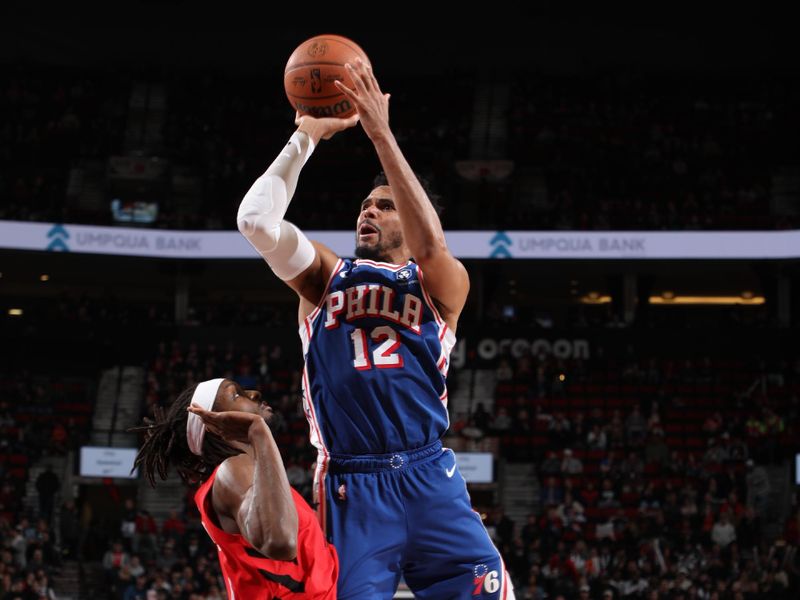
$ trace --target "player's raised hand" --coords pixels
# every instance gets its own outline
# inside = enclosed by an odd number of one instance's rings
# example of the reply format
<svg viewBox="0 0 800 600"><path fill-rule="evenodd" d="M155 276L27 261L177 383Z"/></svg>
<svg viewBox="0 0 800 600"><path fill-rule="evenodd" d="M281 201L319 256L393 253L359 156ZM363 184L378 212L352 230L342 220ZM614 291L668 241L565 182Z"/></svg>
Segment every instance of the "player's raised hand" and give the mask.
<svg viewBox="0 0 800 600"><path fill-rule="evenodd" d="M199 416L203 421L207 430L229 442L233 441L245 443L250 443L253 429L267 426L262 415L238 411L229 411L221 412L207 411L196 404L192 404L186 409Z"/></svg>
<svg viewBox="0 0 800 600"><path fill-rule="evenodd" d="M301 115L298 111L296 114L295 123L300 131L304 131L311 138L316 146L320 139L327 140L331 138L334 134L354 126L358 123L360 115L356 114L348 118L325 117L317 118L307 115Z"/></svg>
<svg viewBox="0 0 800 600"><path fill-rule="evenodd" d="M378 137L390 132L389 125L389 101L390 95L382 92L370 66L359 58L352 64L348 63L345 65L349 72L356 88L352 91L339 81L334 82L336 86L356 107L362 126L369 137L374 141Z"/></svg>

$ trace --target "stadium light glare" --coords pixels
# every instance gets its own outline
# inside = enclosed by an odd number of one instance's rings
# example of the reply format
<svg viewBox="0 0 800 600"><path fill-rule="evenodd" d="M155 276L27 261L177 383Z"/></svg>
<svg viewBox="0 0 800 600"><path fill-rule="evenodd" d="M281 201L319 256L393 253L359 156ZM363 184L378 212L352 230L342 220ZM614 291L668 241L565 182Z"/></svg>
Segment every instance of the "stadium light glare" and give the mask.
<svg viewBox="0 0 800 600"><path fill-rule="evenodd" d="M740 296L702 296L676 295L672 294L669 296L665 293L659 296L649 296L649 303L655 305L763 305L766 301L764 296L757 296L751 293L747 297L744 293Z"/></svg>
<svg viewBox="0 0 800 600"><path fill-rule="evenodd" d="M580 297L580 302L584 304L606 304L612 302L612 297L609 295L603 295L597 292L593 291L584 296Z"/></svg>

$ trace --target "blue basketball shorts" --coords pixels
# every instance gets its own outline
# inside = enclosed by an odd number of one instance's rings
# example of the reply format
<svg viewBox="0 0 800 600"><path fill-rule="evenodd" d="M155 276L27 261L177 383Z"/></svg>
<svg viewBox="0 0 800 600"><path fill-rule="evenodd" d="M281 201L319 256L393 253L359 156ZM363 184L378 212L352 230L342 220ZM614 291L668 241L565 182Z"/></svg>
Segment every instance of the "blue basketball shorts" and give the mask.
<svg viewBox="0 0 800 600"><path fill-rule="evenodd" d="M502 559L490 538L478 514L472 510L466 484L456 465L454 453L437 442L415 450L384 455L332 456L328 458L327 471L319 490L321 517L329 539L336 547L340 562L338 600L391 599L402 577L418 599L443 600L454 599L511 600L515 596Z"/></svg>

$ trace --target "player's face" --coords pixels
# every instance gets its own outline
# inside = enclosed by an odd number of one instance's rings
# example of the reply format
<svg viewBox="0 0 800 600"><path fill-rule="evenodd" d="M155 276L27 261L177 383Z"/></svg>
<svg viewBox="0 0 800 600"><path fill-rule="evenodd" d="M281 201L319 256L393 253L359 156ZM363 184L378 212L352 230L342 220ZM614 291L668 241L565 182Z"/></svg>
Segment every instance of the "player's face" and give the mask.
<svg viewBox="0 0 800 600"><path fill-rule="evenodd" d="M237 383L231 380L225 380L220 386L214 404L214 410L218 412L234 411L240 411L262 416L268 424L272 418L274 410L261 400L261 393L255 390L245 390Z"/></svg>
<svg viewBox="0 0 800 600"><path fill-rule="evenodd" d="M356 225L356 257L361 258L366 258L374 260L387 261L391 251L402 246L403 242L401 225L389 186L379 186L372 190L366 199L362 202Z"/></svg>

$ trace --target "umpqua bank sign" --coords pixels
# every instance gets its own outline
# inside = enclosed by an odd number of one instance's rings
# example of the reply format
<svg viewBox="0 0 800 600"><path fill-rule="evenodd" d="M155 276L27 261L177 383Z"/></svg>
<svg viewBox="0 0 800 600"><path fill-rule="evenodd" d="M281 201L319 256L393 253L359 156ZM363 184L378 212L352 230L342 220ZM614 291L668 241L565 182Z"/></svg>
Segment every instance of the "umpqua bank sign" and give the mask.
<svg viewBox="0 0 800 600"><path fill-rule="evenodd" d="M459 340L453 352L452 361L453 367L460 368L466 363L467 347L474 348L477 355L481 360L491 361L501 356L508 356L512 358L550 356L559 359L590 359L590 345L588 340L560 338L553 339L535 338L531 339L522 337L512 338L503 338L483 337L473 344L466 339Z"/></svg>
<svg viewBox="0 0 800 600"><path fill-rule="evenodd" d="M782 231L738 231L734 232L704 231L655 232L503 231L447 231L447 243L454 255L462 259L493 259L497 260L546 259L800 259L800 230ZM192 231L145 228L102 227L82 225L11 221L0 220L0 247L4 249L99 254L182 259L262 259L236 229L217 231ZM334 231L306 231L308 237L320 241L342 257L352 256L354 239L352 230Z"/></svg>
<svg viewBox="0 0 800 600"><path fill-rule="evenodd" d="M515 235L514 246L516 257L571 257L594 258L608 257L623 258L637 258L647 256L648 252L648 236L639 235L582 233L571 232L563 235L522 233Z"/></svg>
<svg viewBox="0 0 800 600"><path fill-rule="evenodd" d="M202 238L196 235L171 235L159 232L147 231L138 232L134 230L124 229L93 228L56 224L47 231L46 250L54 252L78 252L104 254L130 254L140 256L161 256L166 253L180 254L185 253L191 254L202 250Z"/></svg>
<svg viewBox="0 0 800 600"><path fill-rule="evenodd" d="M104 227L66 224L0 222L0 247L30 250L44 250L52 252L63 252L162 258L191 259L206 258L260 258L238 232L224 231L190 231L141 228Z"/></svg>

